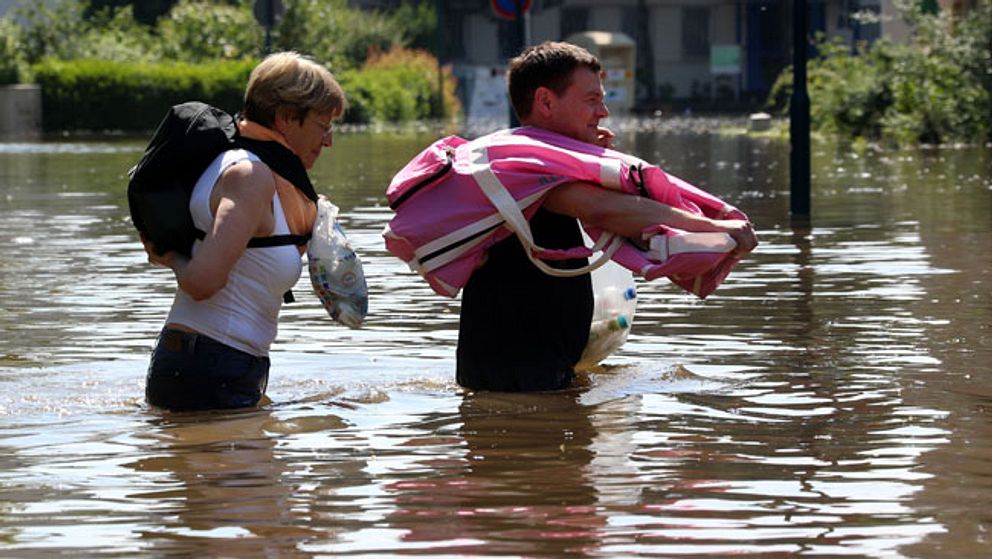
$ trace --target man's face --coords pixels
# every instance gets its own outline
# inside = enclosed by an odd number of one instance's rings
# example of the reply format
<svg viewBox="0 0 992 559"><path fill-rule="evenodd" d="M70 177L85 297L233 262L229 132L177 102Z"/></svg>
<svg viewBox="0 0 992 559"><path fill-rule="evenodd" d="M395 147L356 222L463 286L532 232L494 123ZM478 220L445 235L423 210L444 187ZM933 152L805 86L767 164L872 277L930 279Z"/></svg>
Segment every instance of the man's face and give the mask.
<svg viewBox="0 0 992 559"><path fill-rule="evenodd" d="M587 67L580 66L573 72L570 85L560 96L556 96L555 110L547 127L553 131L589 143L597 144L599 121L608 116L609 112L604 102L605 93L600 75Z"/></svg>

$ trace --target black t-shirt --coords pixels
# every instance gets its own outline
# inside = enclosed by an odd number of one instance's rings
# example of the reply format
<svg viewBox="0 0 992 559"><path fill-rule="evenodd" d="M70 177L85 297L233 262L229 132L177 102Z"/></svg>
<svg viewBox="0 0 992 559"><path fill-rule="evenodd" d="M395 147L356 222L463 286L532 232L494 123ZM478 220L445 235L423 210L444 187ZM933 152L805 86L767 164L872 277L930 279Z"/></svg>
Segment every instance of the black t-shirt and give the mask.
<svg viewBox="0 0 992 559"><path fill-rule="evenodd" d="M567 387L574 377L574 368L587 342L593 309L593 298L589 273L570 278L553 277L541 272L528 258L515 234L489 249L487 262L475 271L463 291L457 355L457 381L462 386L477 390L516 391L556 390ZM539 209L530 222L536 245L548 248L569 248L580 245L583 241L578 222L573 218ZM588 265L586 258L549 262L554 267L573 269Z"/></svg>

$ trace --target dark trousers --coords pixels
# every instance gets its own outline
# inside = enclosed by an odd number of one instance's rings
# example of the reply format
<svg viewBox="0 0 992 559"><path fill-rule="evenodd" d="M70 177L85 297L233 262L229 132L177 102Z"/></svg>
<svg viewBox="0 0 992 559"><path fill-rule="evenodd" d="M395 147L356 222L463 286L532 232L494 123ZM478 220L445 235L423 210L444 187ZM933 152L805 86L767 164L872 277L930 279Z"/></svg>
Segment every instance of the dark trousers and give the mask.
<svg viewBox="0 0 992 559"><path fill-rule="evenodd" d="M164 328L152 355L146 378L146 399L149 404L174 411L238 408L256 406L265 392L270 364L268 357L258 357L233 348L203 335Z"/></svg>

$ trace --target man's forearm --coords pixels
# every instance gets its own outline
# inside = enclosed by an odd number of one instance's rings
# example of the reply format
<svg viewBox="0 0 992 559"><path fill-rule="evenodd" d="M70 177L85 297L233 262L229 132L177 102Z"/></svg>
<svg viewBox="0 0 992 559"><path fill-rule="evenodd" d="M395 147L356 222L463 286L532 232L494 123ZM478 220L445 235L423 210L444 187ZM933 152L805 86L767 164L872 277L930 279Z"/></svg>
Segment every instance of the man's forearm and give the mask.
<svg viewBox="0 0 992 559"><path fill-rule="evenodd" d="M647 198L607 190L597 185L576 182L560 186L554 189L545 201L544 206L548 210L577 218L587 225L613 232L631 238L639 238L643 229L649 226L660 224L690 231L723 231L713 220L678 209Z"/></svg>

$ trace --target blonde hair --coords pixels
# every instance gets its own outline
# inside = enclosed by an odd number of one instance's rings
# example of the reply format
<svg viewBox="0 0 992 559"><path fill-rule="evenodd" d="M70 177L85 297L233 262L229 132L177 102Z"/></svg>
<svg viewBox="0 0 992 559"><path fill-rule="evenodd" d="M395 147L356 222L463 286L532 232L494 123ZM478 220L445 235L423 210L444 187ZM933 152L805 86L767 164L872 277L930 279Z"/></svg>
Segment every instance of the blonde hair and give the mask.
<svg viewBox="0 0 992 559"><path fill-rule="evenodd" d="M298 121L302 122L310 112L331 113L333 118L339 118L346 110L346 99L342 89L328 69L309 58L296 52L289 51L270 54L253 69L249 78L244 101L244 117L265 126L272 126L279 111L288 109Z"/></svg>

